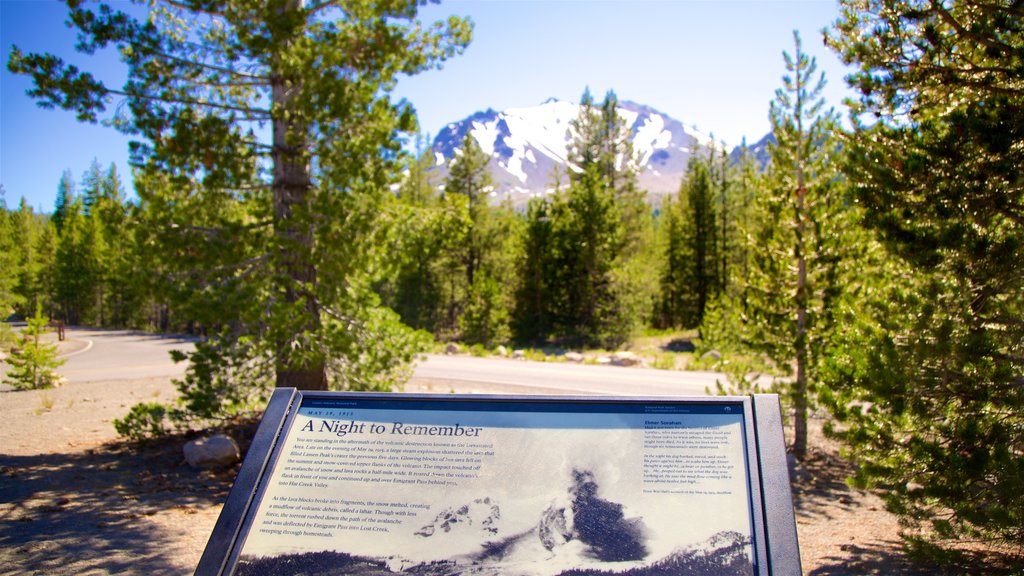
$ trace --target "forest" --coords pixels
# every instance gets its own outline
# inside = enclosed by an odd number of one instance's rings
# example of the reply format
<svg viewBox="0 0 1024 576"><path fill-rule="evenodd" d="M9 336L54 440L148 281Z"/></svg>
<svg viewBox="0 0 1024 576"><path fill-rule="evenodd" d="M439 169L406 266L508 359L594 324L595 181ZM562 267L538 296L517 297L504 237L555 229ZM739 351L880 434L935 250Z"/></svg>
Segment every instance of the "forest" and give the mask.
<svg viewBox="0 0 1024 576"><path fill-rule="evenodd" d="M782 80L769 109L773 140L766 164L712 145L694 153L677 194L655 209L637 184L632 152L614 91L598 102L586 91L571 129L570 170L550 175L555 193L533 199L524 211L489 201L488 158L468 136L445 179L437 182L428 151L406 152L417 126L411 105L387 98L397 73L414 74L460 54L470 40L472 25L458 17L429 28L417 25L415 3L348 3L341 23L326 24L317 5L280 0L269 13L243 2L171 3L145 24L115 10L70 6L85 49L119 45L131 75L125 88L111 88L50 55L10 52L9 69L33 77L35 100L96 122L113 96L127 103L110 123L134 137L131 195L121 174L97 161L83 176L61 175L52 213L0 204L0 316L201 335L175 406L138 405L127 418L135 429L162 430L164 420L190 427L257 411L274 386L345 390L386 390L403 381L416 354L439 342L457 342L493 352L501 345L550 349L618 349L640 334L662 331L692 335L698 352L719 351L710 367L730 374L722 393L779 392L791 417L794 455L805 456L809 414L828 413L828 429L858 466L853 483L882 490L888 507L906 523L909 545L932 555L953 554L957 540L1024 549L1024 236L1024 7L1012 1L843 0L843 17L823 35L827 45L856 70L847 80L859 96L847 105L852 128L819 95L824 79L796 36L779 69ZM218 24L189 37L174 33L190 13L207 11ZM272 127L269 142L251 129L256 123ZM758 374L775 376L770 390L762 390Z"/></svg>

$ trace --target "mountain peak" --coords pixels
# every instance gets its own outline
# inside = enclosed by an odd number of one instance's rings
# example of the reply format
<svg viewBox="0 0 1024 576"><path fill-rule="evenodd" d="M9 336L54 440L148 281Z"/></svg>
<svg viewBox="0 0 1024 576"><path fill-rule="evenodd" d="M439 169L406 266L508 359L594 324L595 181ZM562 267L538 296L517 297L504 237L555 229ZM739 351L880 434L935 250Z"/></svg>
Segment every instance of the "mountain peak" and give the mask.
<svg viewBox="0 0 1024 576"><path fill-rule="evenodd" d="M511 108L498 112L491 109L473 114L449 125L435 139L432 146L438 179L445 177L450 161L456 157L466 134L470 133L485 154L491 157L490 168L497 198L511 197L514 204L522 204L532 197L549 193L555 188L551 178L557 166L562 173L569 169L568 148L572 138L571 123L579 115L579 104L550 97L538 106ZM652 194L669 194L677 191L692 150L708 141L706 136L686 128L682 123L648 106L623 100L617 109L630 131L640 187Z"/></svg>

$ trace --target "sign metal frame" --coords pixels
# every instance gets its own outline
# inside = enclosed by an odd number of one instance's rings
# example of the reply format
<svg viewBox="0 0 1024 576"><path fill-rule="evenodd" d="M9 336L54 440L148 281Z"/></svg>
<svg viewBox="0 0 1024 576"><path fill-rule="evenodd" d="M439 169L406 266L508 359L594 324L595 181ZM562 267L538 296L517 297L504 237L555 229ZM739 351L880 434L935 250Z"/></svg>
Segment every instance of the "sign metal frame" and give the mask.
<svg viewBox="0 0 1024 576"><path fill-rule="evenodd" d="M625 406L634 405L712 405L733 404L742 407L745 454L749 492L755 575L794 576L802 573L778 396L773 394L754 395L747 397L647 397L471 395L402 394L300 391L292 388L278 388L273 394L195 572L199 576L229 575L234 573L245 535L252 526L256 511L268 486L270 476L280 462L286 437L304 402L343 401L394 403L397 407L408 402L443 403L481 403L499 406L503 403L530 404L549 407L591 405Z"/></svg>

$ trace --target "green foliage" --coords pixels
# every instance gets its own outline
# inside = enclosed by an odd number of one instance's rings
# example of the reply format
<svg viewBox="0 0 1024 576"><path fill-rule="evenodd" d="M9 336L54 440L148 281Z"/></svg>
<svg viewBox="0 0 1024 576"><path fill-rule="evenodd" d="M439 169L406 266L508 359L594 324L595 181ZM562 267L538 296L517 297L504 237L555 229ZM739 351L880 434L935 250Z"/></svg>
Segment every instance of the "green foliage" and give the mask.
<svg viewBox="0 0 1024 576"><path fill-rule="evenodd" d="M816 61L804 52L798 35L794 34L795 55L785 54L787 75L770 108L775 145L770 148L771 159L754 200L754 227L749 233L749 266L742 296L745 346L766 357L783 377L776 384L793 405L794 453L802 459L807 449L807 417L821 381L820 369L837 328L836 312L856 285L856 262L861 243L856 231L857 210L847 202L845 184L840 175L840 149L834 134L836 123L835 113L823 111L823 75L815 79Z"/></svg>
<svg viewBox="0 0 1024 576"><path fill-rule="evenodd" d="M522 254L518 264L520 283L515 296L516 336L519 341L542 343L551 340L576 345L615 347L623 343L646 319L651 307L655 282L640 262L650 238L651 218L636 184L635 168L627 130L617 111L617 99L612 91L598 108L587 91L582 97L580 115L571 123L574 137L569 156L573 165L568 188L559 190L548 205L537 199L529 206Z"/></svg>
<svg viewBox="0 0 1024 576"><path fill-rule="evenodd" d="M16 306L25 299L17 290L20 270L22 264L19 260L14 231L14 222L12 216L7 209L4 200L0 196L0 322L5 321L14 311Z"/></svg>
<svg viewBox="0 0 1024 576"><path fill-rule="evenodd" d="M551 249L553 242L553 231L551 219L551 204L544 198L534 198L528 203L521 247L516 262L518 284L515 291L513 328L515 339L520 342L539 344L545 341L553 329L552 304L549 297L553 292L553 275L555 259Z"/></svg>
<svg viewBox="0 0 1024 576"><path fill-rule="evenodd" d="M18 340L18 335L8 322L0 321L0 351L5 357L17 346Z"/></svg>
<svg viewBox="0 0 1024 576"><path fill-rule="evenodd" d="M93 297L97 284L97 255L100 249L94 220L84 214L81 198L75 198L67 208L59 232L55 259L54 282L54 295L62 318L68 325L76 325L89 322L93 317L95 302Z"/></svg>
<svg viewBox="0 0 1024 576"><path fill-rule="evenodd" d="M49 299L44 297L40 293L46 286L45 281L48 270L47 266L51 261L43 250L46 246L40 244L46 239L52 238L52 233L44 216L35 213L22 198L17 210L9 213L10 223L9 252L6 258L12 268L0 273L8 278L11 283L12 298L9 302L18 316L28 317L34 314L37 304L43 305L45 311L52 311L47 305Z"/></svg>
<svg viewBox="0 0 1024 576"><path fill-rule="evenodd" d="M651 364L652 368L663 370L677 370L677 353L668 352L661 354L657 354Z"/></svg>
<svg viewBox="0 0 1024 576"><path fill-rule="evenodd" d="M443 304L444 276L440 274L438 264L446 247L454 242L447 237L462 228L451 224L449 211L445 210L430 181L428 173L434 156L424 149L416 157L408 159L408 175L399 188L395 222L388 243L395 257L394 272L380 276L375 286L383 304L397 312L404 323L411 327L436 333L442 324L444 315Z"/></svg>
<svg viewBox="0 0 1024 576"><path fill-rule="evenodd" d="M10 367L3 382L19 389L49 388L57 384L60 378L56 371L65 361L57 357L58 351L56 344L42 341L41 337L48 332L47 327L48 319L42 315L41 309L37 307L36 314L28 319L26 328L22 332L21 342L6 360Z"/></svg>
<svg viewBox="0 0 1024 576"><path fill-rule="evenodd" d="M515 283L508 280L513 274L509 254L514 253L517 231L516 221L509 206L497 208L489 204L489 193L493 186L487 167L490 159L482 151L468 130L462 142L462 154L453 161L445 186L446 201L459 201L465 214L465 226L460 235L447 245L442 258L442 266L446 265L450 289L448 307L449 329L467 343L491 346L507 341L510 331L511 286Z"/></svg>
<svg viewBox="0 0 1024 576"><path fill-rule="evenodd" d="M847 143L855 196L866 212L866 223L878 233L895 259L887 274L894 282L877 289L845 335L831 368L837 388L829 403L842 423L837 430L859 467L858 482L883 488L888 508L901 517L915 550L938 550L956 545L957 540L983 540L1024 550L1024 359L1024 279L1019 272L1024 256L1023 148L1021 69L1024 33L1019 6L1011 2L988 3L971 1L925 4L895 0L844 2L843 16L827 39L845 61L859 67L850 79L861 95L852 107L857 130Z"/></svg>
<svg viewBox="0 0 1024 576"><path fill-rule="evenodd" d="M140 403L133 406L125 417L114 420L113 424L117 433L122 436L134 441L140 441L165 435L169 430L165 426L168 409L165 405L155 402L149 403Z"/></svg>
<svg viewBox="0 0 1024 576"><path fill-rule="evenodd" d="M79 31L79 49L87 53L116 46L128 68L128 82L116 89L49 54L25 54L14 46L7 66L14 72L31 76L35 86L28 92L44 106L74 110L81 121L98 122L112 98L121 99L120 112L104 119L138 138L132 149L139 203L140 237L165 302L211 337L195 354L185 388L196 391L185 407L204 415L207 406L230 415L262 397L267 384L313 389L381 386L415 352L404 347L420 339L402 328L380 306L371 284L386 264L386 239L396 219L390 190L401 153L400 133L415 130L415 113L406 101L393 102L389 94L399 76L425 70L462 51L470 39L471 23L457 17L425 27L417 18L417 3L344 2L330 12L292 0L264 3L229 0L218 3L153 2L144 21L106 5L69 4L69 22ZM77 229L65 239L65 253L75 246L97 250L81 254L82 275L60 274L65 302L86 292L94 297L70 307L83 318L95 316L97 303L108 299L92 290L106 261L115 269L118 258L97 231L74 223L74 209L60 227ZM87 181L89 210L113 226L115 213L100 214L107 191ZM76 262L58 257L67 267Z"/></svg>
<svg viewBox="0 0 1024 576"><path fill-rule="evenodd" d="M509 205L493 206L489 201L492 184L487 169L489 158L480 149L472 135L467 131L459 154L452 163L440 198L432 191L426 171L431 156L423 152L411 165L408 176L400 189L400 221L393 243L399 256L396 273L379 281L376 288L384 303L393 307L410 326L428 330L441 340L460 340L489 347L509 341L514 271L513 264L522 224Z"/></svg>
<svg viewBox="0 0 1024 576"><path fill-rule="evenodd" d="M707 304L721 291L721 261L717 253L721 242L710 166L712 149L704 158L698 151L691 155L686 174L675 202L668 202L663 212L666 241L663 271L661 277L661 299L659 307L659 321L661 325L691 328L701 325Z"/></svg>

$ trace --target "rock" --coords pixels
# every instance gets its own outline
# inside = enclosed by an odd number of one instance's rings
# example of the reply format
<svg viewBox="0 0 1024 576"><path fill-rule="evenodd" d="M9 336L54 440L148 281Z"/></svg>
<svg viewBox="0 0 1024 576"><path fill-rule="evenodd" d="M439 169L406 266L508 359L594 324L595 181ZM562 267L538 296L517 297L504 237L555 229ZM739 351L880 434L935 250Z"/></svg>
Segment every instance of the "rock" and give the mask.
<svg viewBox="0 0 1024 576"><path fill-rule="evenodd" d="M495 353L498 355L504 357L508 355L508 351L506 347L504 345L500 345L496 348Z"/></svg>
<svg viewBox="0 0 1024 576"><path fill-rule="evenodd" d="M601 356L596 359L596 363L599 365L608 365L612 363L612 359L606 356Z"/></svg>
<svg viewBox="0 0 1024 576"><path fill-rule="evenodd" d="M515 359L521 359L519 360L525 359L525 351L521 349L517 350L514 350L512 354L512 358Z"/></svg>
<svg viewBox="0 0 1024 576"><path fill-rule="evenodd" d="M193 468L213 468L227 466L240 461L240 453L239 448L235 441L228 436L222 434L190 441L184 446L183 450L186 461Z"/></svg>
<svg viewBox="0 0 1024 576"><path fill-rule="evenodd" d="M583 362L584 358L583 354L576 352L569 352L564 355L565 360L570 362L579 363Z"/></svg>
<svg viewBox="0 0 1024 576"><path fill-rule="evenodd" d="M716 350L711 350L702 355L701 360L706 360L710 359L716 362L721 361L721 353Z"/></svg>
<svg viewBox="0 0 1024 576"><path fill-rule="evenodd" d="M452 355L459 354L461 350L458 344L452 342L447 344L445 348L445 355Z"/></svg>
<svg viewBox="0 0 1024 576"><path fill-rule="evenodd" d="M621 351L613 354L611 361L612 364L618 366L624 366L628 367L640 365L642 363L642 359L632 352L625 351Z"/></svg>

